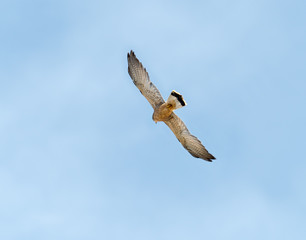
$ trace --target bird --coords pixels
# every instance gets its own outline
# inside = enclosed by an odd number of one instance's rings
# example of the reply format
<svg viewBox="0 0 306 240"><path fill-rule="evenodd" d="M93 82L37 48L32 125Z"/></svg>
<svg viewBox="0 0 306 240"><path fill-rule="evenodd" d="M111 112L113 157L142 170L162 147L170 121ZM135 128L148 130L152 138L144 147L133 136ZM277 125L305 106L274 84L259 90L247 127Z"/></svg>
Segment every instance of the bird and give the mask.
<svg viewBox="0 0 306 240"><path fill-rule="evenodd" d="M157 88L150 80L149 75L146 69L142 64L137 58L134 52L132 50L127 54L128 68L128 72L133 82L142 94L152 106L154 111L152 117L152 118L155 123L160 122L164 122L171 130L182 145L193 157L202 159L211 162L216 158L208 152L199 139L191 134L184 123L174 112L174 110L181 108L187 105L182 95L174 90L170 94L166 102Z"/></svg>

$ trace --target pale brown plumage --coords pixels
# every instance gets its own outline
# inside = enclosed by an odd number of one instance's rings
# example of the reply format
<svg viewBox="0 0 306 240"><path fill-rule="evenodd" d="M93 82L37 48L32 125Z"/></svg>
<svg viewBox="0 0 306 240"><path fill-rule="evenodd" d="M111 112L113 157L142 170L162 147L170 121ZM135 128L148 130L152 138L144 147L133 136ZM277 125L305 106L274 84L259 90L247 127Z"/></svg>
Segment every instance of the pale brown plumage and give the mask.
<svg viewBox="0 0 306 240"><path fill-rule="evenodd" d="M183 146L184 148L188 150L191 155L197 158L201 158L211 162L215 157L209 153L206 149L201 143L195 136L191 135L189 131L183 122L173 111L174 109L172 105L165 102L159 91L151 81L150 82L149 76L146 70L141 63L136 57L133 51L130 51L127 56L128 60L128 72L134 83L140 91L149 102L154 110L153 119L155 122L159 121L163 121L172 131ZM181 95L180 94L181 100L179 100L184 102L183 107L185 103ZM179 94L174 91L176 95Z"/></svg>

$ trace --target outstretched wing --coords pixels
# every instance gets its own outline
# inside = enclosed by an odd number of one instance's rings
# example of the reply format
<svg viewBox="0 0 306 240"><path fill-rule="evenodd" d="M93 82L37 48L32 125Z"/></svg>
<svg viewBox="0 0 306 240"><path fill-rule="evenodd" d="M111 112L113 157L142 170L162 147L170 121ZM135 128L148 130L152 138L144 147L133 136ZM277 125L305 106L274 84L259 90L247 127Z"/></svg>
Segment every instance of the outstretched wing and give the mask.
<svg viewBox="0 0 306 240"><path fill-rule="evenodd" d="M184 123L176 114L172 113L172 114L169 120L163 122L170 128L180 142L186 150L188 150L191 155L197 158L199 158L212 162L212 159L215 159L215 157L209 153L199 140L194 136L190 134L189 130L187 128Z"/></svg>
<svg viewBox="0 0 306 240"><path fill-rule="evenodd" d="M164 101L159 91L151 81L150 82L149 76L146 70L142 65L141 63L136 57L133 51L129 51L131 52L127 54L128 64L128 72L134 83L140 91L149 102L152 105L153 109L165 102Z"/></svg>

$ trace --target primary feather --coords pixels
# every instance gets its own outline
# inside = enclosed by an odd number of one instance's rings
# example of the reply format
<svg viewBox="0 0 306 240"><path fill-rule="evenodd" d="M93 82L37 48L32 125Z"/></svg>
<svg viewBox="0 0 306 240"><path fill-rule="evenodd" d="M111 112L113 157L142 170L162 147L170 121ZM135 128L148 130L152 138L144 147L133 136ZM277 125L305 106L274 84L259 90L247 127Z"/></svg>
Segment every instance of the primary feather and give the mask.
<svg viewBox="0 0 306 240"><path fill-rule="evenodd" d="M136 57L133 51L132 51L127 55L128 61L128 72L133 81L134 85L135 84L142 94L149 102L153 108L154 109L158 106L165 102L161 95L159 91L151 81L150 82L149 76L146 70L141 63Z"/></svg>
<svg viewBox="0 0 306 240"><path fill-rule="evenodd" d="M192 135L190 133L183 121L174 113L172 113L170 119L166 121L164 121L166 125L170 128L184 148L193 156L197 158L200 158L209 161L213 161L211 160L216 158L208 152L199 139Z"/></svg>

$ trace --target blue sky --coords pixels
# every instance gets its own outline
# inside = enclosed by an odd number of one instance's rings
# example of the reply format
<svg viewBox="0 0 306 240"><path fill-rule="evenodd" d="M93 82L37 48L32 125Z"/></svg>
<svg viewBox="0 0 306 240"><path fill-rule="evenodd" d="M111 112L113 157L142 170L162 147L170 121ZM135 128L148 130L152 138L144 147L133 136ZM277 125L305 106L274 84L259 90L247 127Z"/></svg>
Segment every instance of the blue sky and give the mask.
<svg viewBox="0 0 306 240"><path fill-rule="evenodd" d="M0 126L0 239L7 239L187 239L305 239L306 203L305 121L306 63L305 1L257 1L124 1L35 1L5 0L0 2L0 107L1 111ZM151 118L153 110L133 84L127 73L126 53L132 49L148 71L152 80L166 99L173 88L182 94L189 105L176 111L193 134L197 136L217 159L213 164L193 158L179 143L164 123L154 124Z"/></svg>

